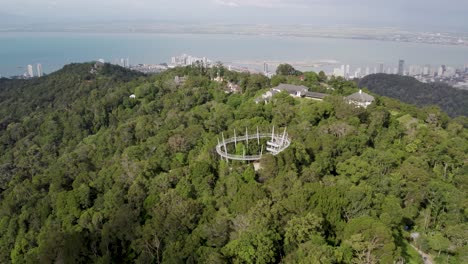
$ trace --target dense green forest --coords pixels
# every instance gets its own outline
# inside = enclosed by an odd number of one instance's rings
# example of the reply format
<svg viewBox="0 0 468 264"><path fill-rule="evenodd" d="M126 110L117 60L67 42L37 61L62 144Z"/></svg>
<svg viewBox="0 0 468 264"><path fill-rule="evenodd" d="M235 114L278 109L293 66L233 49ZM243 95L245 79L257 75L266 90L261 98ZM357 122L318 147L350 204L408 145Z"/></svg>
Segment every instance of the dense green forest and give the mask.
<svg viewBox="0 0 468 264"><path fill-rule="evenodd" d="M418 108L389 98L376 96L376 101L366 109L352 107L341 97L358 91L356 83L309 72L299 78L296 71L289 71L270 80L262 75L230 72L219 65L210 69L199 66L172 69L158 75L146 76L107 64L92 73L93 63L69 65L47 76L30 80L0 80L0 263L423 263L414 246L431 255L437 263L468 263L468 166L468 121L466 117L450 118L437 107ZM265 155L257 172L251 163L221 161L215 149L219 135L247 129L267 131L273 126L287 128L292 141L291 147L277 156ZM255 104L254 99L272 85L282 82L304 84L312 90L330 93L323 102L291 97L284 93L276 94L270 104ZM242 94L225 93L226 84L211 81L218 74L242 87ZM174 76L187 76L184 83L175 83Z"/></svg>
<svg viewBox="0 0 468 264"><path fill-rule="evenodd" d="M452 117L461 115L468 116L468 91L454 88L448 84L440 83L422 83L412 77L386 74L374 74L365 77L359 81L359 86L368 88L371 91L379 95L394 98L410 104L421 106L436 105L438 106Z"/></svg>

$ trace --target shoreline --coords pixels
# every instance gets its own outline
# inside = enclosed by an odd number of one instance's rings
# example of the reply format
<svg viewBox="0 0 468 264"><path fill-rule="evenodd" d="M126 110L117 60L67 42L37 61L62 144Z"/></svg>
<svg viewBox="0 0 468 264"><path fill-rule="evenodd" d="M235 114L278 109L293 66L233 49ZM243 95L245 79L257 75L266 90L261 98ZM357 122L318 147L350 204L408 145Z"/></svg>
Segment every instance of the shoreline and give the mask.
<svg viewBox="0 0 468 264"><path fill-rule="evenodd" d="M338 35L330 33L319 34L321 33L281 32L270 33L258 32L220 31L204 30L185 31L183 30L123 30L112 30L68 29L46 30L20 30L16 29L12 30L8 29L0 29L0 34L17 34L22 33L26 34L30 33L62 34L66 33L75 34L117 35L155 35L162 36L166 35L197 36L203 35L222 36L234 36L257 37L290 38L305 39L309 38L326 39L372 41L396 43L403 43L418 44L433 45L451 47L463 47L468 48L468 40L460 43L453 42L416 41L407 39L401 40L391 39L391 36L379 35L375 36L367 35Z"/></svg>

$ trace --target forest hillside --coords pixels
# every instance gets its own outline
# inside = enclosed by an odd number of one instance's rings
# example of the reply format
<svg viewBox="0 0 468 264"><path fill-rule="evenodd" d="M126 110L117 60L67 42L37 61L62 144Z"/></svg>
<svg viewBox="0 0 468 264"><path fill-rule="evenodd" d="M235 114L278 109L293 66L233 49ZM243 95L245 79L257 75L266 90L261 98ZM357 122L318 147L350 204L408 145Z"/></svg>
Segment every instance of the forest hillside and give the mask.
<svg viewBox="0 0 468 264"><path fill-rule="evenodd" d="M422 106L436 105L451 116L468 116L468 91L454 88L448 84L440 83L422 83L412 77L389 74L373 74L365 77L359 81L359 86L367 88L371 91L379 95L394 98L406 103Z"/></svg>
<svg viewBox="0 0 468 264"><path fill-rule="evenodd" d="M423 263L412 245L431 255L439 263L468 263L468 165L468 122L466 117L451 118L436 107L418 108L380 95L367 109L352 106L342 97L358 91L356 83L309 72L302 75L278 76L271 80L261 75L231 72L220 65L209 69L199 66L172 69L160 74L148 76L107 64L84 63L69 65L50 75L30 80L0 80L0 263ZM287 128L292 144L278 156L264 155L260 162L261 170L255 171L252 163L222 161L216 152L217 138L232 136L234 131L270 131L273 125L281 131ZM330 93L323 101L294 98L285 93L276 93L269 104L256 104L254 99L271 87L274 82L303 84L312 90ZM235 152L253 154L259 148L252 143L248 145L238 144ZM239 85L241 93L226 93L228 82ZM225 79L221 82L212 81L218 74Z"/></svg>

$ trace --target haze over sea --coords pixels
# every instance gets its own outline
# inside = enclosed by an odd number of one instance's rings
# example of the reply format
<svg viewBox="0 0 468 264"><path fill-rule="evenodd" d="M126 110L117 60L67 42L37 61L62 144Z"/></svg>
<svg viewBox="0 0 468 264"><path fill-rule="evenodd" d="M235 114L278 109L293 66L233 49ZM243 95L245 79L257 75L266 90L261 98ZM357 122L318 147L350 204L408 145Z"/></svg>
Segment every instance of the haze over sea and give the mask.
<svg viewBox="0 0 468 264"><path fill-rule="evenodd" d="M353 66L373 66L379 62L384 62L388 66L394 67L399 59L404 59L408 65L413 64L421 64L461 66L468 63L468 46L448 46L429 44L367 40L323 38L231 35L175 34L119 34L85 33L15 33L0 33L0 76L20 75L25 72L26 65L41 63L46 73L54 71L69 63L90 61L102 58L112 63L117 59L129 57L131 64L144 63L152 64L170 62L170 57L184 53L200 57L205 56L215 61L221 61L225 63L247 61L313 62L328 60L335 60L337 65L344 64L349 64Z"/></svg>

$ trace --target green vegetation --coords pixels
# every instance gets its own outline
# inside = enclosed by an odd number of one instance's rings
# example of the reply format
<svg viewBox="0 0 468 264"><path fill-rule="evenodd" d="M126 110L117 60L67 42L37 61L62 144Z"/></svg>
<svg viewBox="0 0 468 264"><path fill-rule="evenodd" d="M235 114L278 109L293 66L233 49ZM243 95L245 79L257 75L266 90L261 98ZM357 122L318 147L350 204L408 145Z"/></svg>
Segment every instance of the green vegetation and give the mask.
<svg viewBox="0 0 468 264"><path fill-rule="evenodd" d="M364 77L359 83L359 87L366 87L371 91L382 96L386 96L400 100L407 103L423 106L436 105L451 116L459 116L461 115L468 116L468 91L464 90L456 89L444 83L432 83L428 84L422 83L411 77L405 77L396 75L380 74L375 74Z"/></svg>
<svg viewBox="0 0 468 264"><path fill-rule="evenodd" d="M423 260L417 251L413 248L411 246L407 241L403 241L404 245L403 246L407 249L406 254L407 252L407 263L410 264L424 264Z"/></svg>
<svg viewBox="0 0 468 264"><path fill-rule="evenodd" d="M301 74L301 72L297 70L292 66L289 64L279 64L276 70L276 74L279 75L287 76L291 75L292 76L296 75L296 76Z"/></svg>
<svg viewBox="0 0 468 264"><path fill-rule="evenodd" d="M27 81L0 79L0 263L344 263L418 263L417 254L407 243L411 232L419 232L421 237L413 243L441 263L467 263L468 171L468 120L464 117L451 119L437 108L420 109L388 98L376 97L375 103L366 109L352 107L340 97L357 91L357 85L337 77L327 80L322 74L304 73L305 78L286 76L286 82L307 84L312 90L323 90L333 94L321 102L305 99L295 99L282 93L276 95L270 104L255 104L254 98L271 86L270 80L260 75L230 72L219 65L211 70L199 66L173 69L158 75L145 76L106 64L94 74L89 72L94 64L72 64L45 77ZM278 156L265 155L260 172L255 172L252 163L233 162L228 164L218 158L215 148L218 135L247 129L266 131L272 126L287 127L292 140L292 145ZM226 80L240 84L243 94L225 94L225 84L210 81L220 71ZM174 76L186 76L185 82L175 83Z"/></svg>

